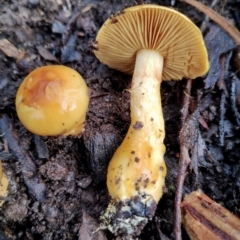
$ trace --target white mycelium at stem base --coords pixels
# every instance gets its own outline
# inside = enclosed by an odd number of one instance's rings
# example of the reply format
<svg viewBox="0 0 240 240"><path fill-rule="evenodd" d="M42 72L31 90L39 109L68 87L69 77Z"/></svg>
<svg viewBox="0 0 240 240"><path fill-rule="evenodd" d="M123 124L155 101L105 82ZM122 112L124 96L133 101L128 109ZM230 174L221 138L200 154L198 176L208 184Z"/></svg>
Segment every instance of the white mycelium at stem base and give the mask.
<svg viewBox="0 0 240 240"><path fill-rule="evenodd" d="M137 234L146 223L148 218L151 218L155 212L156 206L163 193L164 181L166 173L166 168L163 157L165 152L165 148L163 141L165 136L164 123L161 104L160 88L162 77L163 58L157 51L144 49L137 53L131 89L130 91L131 97L131 123L125 139L115 153L108 167L107 184L109 192L112 200L103 219L113 218L115 210L117 214L109 229L115 233L124 230L125 234Z"/></svg>

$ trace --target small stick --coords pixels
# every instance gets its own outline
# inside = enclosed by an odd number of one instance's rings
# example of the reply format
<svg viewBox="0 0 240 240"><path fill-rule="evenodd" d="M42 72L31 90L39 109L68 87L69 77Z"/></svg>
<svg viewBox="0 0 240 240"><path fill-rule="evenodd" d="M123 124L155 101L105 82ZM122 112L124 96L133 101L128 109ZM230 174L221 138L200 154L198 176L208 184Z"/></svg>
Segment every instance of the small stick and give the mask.
<svg viewBox="0 0 240 240"><path fill-rule="evenodd" d="M175 209L174 214L174 230L175 240L180 240L182 239L181 234L181 211L180 204L181 206L183 188L186 172L188 166L191 161L190 157L189 156L188 149L184 144L180 142L180 159L178 171L177 182L177 187L176 191L174 209ZM183 102L183 105L181 117L181 126L182 130L187 119L188 115L189 108L190 102L190 97L192 85L192 81L190 78L187 82L185 90L185 94Z"/></svg>
<svg viewBox="0 0 240 240"><path fill-rule="evenodd" d="M189 156L189 149L182 143L180 143L180 157L178 173L177 182L177 186L175 198L174 211L174 232L175 240L182 240L181 225L181 207L180 207L182 199L183 187L187 169L189 164L191 160ZM181 127L183 130L184 124L185 124L188 117L189 109L192 84L192 80L190 78L187 82L185 92L186 93L184 97L183 103L183 107L181 113ZM193 0L180 0L187 3L195 7L201 11L204 11L201 9L206 9L213 13L212 15L215 14L220 17L225 24L229 24L226 20L219 15L214 12L210 9L203 5ZM217 2L217 0L213 0L211 7L215 7L214 6ZM202 24L201 30L202 32L206 29L205 28ZM210 15L205 12L204 12L208 17L212 19ZM240 35L239 32L237 33ZM239 38L240 41L240 36Z"/></svg>
<svg viewBox="0 0 240 240"><path fill-rule="evenodd" d="M220 15L211 9L201 3L194 0L180 0L193 6L208 16L208 17L221 26L221 28L225 30L234 40L236 43L236 44L240 45L240 32L231 24L224 18Z"/></svg>
<svg viewBox="0 0 240 240"><path fill-rule="evenodd" d="M178 172L177 183L177 188L175 198L175 205L174 228L174 232L175 240L182 240L181 227L181 209L180 204L181 206L183 187L187 168L191 160L189 156L189 151L187 147L183 144L181 144L180 151L180 159Z"/></svg>
<svg viewBox="0 0 240 240"><path fill-rule="evenodd" d="M186 88L184 92L185 92L185 96L183 100L183 107L181 111L181 126L182 128L187 119L188 115L190 101L191 95L190 96L191 92L192 84L192 79L188 79L187 81Z"/></svg>

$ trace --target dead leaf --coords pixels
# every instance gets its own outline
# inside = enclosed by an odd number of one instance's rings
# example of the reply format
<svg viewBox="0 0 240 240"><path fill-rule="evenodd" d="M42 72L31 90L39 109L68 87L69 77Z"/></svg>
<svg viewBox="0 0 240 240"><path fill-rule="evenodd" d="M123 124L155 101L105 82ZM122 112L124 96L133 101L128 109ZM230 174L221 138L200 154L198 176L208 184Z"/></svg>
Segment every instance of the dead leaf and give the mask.
<svg viewBox="0 0 240 240"><path fill-rule="evenodd" d="M20 52L13 44L6 39L1 39L0 42L0 48L4 54L5 53L8 57L11 57L17 59L18 59Z"/></svg>
<svg viewBox="0 0 240 240"><path fill-rule="evenodd" d="M88 214L83 208L82 213L82 224L79 231L79 236L78 240L107 240L107 239L103 231L101 230L97 230L99 226L95 219L88 215Z"/></svg>

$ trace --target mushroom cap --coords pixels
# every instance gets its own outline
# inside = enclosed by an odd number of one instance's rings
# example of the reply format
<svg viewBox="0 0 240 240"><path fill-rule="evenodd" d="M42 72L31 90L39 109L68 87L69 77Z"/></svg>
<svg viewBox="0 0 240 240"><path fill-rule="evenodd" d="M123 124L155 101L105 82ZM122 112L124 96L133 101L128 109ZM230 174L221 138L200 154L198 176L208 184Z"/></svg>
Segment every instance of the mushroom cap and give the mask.
<svg viewBox="0 0 240 240"><path fill-rule="evenodd" d="M30 131L36 134L44 136L71 135L78 135L82 130L84 125L86 113L88 108L89 100L88 88L84 80L78 72L68 67L60 65L54 65L52 66L46 66L33 70L23 81L18 90L15 102L18 116L23 125Z"/></svg>
<svg viewBox="0 0 240 240"><path fill-rule="evenodd" d="M207 52L201 32L195 24L184 15L170 8L149 4L151 5L141 5L128 8L122 13L113 18L106 21L97 34L96 41L98 46L98 50L94 50L95 54L100 61L110 67L132 75L134 70L135 60L137 52L142 49L149 49L158 51L163 56L164 60L163 72L162 76L163 80L179 80L184 77L192 79L205 74L209 70L209 65Z"/></svg>

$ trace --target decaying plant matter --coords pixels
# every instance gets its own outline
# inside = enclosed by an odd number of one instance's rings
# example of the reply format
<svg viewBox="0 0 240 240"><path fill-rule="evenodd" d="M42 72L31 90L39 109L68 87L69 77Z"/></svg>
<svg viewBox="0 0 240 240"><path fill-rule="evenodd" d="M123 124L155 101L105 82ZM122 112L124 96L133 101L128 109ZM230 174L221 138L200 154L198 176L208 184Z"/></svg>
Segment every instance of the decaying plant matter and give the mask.
<svg viewBox="0 0 240 240"><path fill-rule="evenodd" d="M236 240L240 239L240 219L235 216L226 209L219 204L214 201L204 194L201 190L198 190L186 196L185 196L184 200L181 205L182 209L182 220L183 224L189 235L192 240L203 240L208 239L223 240L229 239Z"/></svg>

